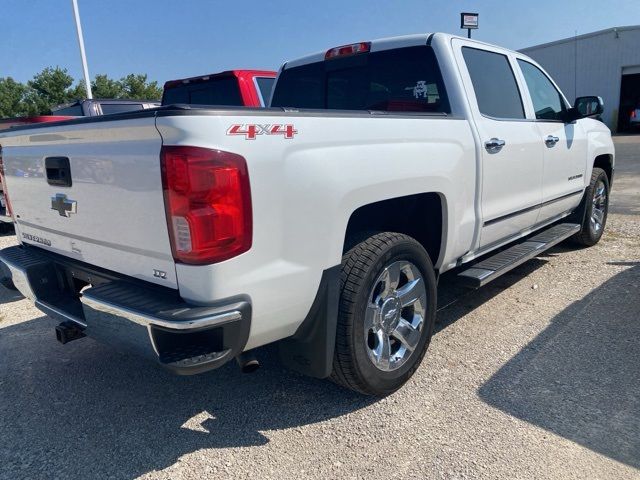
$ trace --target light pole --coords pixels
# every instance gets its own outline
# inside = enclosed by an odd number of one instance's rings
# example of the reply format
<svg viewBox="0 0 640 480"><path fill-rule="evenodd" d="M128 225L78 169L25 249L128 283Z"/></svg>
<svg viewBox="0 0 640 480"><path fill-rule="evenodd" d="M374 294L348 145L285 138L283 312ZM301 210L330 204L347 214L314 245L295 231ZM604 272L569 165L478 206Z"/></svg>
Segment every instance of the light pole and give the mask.
<svg viewBox="0 0 640 480"><path fill-rule="evenodd" d="M72 3L74 14L79 45L83 69L87 98L88 99L93 99L92 94L90 80L85 52L83 36L78 9L77 0L72 0Z"/></svg>
<svg viewBox="0 0 640 480"><path fill-rule="evenodd" d="M470 13L466 12L461 14L461 24L460 29L467 29L468 33L468 38L471 38L471 30L479 28L478 20L479 14L477 13Z"/></svg>

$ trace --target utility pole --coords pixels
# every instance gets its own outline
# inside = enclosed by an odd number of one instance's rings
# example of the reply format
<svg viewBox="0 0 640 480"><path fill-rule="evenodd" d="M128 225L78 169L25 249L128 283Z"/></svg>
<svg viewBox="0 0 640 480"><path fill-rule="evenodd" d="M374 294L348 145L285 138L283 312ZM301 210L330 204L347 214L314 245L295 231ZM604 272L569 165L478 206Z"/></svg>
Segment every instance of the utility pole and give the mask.
<svg viewBox="0 0 640 480"><path fill-rule="evenodd" d="M93 99L92 95L91 86L87 63L82 30L78 9L77 0L72 0L72 5L74 13L76 27L81 58L82 64L87 97L87 99Z"/></svg>

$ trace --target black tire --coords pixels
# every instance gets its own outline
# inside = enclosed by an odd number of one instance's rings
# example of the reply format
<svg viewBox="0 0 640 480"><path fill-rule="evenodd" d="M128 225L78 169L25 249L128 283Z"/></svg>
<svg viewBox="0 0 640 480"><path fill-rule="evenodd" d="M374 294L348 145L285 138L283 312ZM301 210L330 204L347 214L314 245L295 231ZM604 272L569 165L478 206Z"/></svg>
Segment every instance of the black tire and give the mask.
<svg viewBox="0 0 640 480"><path fill-rule="evenodd" d="M404 234L386 232L375 234L356 244L343 255L341 278L341 290L332 378L336 383L363 394L379 396L385 396L399 389L413 374L420 364L425 354L431 338L436 315L436 281L435 274L430 258L422 245L412 238ZM376 367L367 352L367 343L365 335L365 314L371 294L375 295L374 289L376 281L386 268L396 262L408 262L418 270L423 280L426 293L426 303L417 346L396 370L384 371Z"/></svg>
<svg viewBox="0 0 640 480"><path fill-rule="evenodd" d="M609 202L609 181L605 171L599 168L593 168L590 184L585 190L581 211L582 215L581 219L582 221L580 231L571 238L573 242L579 245L589 247L598 243L603 234L606 224ZM594 198L597 192L597 186L600 184L604 185L606 197L604 203L604 213L600 228L596 229L592 221L592 216L594 212Z"/></svg>

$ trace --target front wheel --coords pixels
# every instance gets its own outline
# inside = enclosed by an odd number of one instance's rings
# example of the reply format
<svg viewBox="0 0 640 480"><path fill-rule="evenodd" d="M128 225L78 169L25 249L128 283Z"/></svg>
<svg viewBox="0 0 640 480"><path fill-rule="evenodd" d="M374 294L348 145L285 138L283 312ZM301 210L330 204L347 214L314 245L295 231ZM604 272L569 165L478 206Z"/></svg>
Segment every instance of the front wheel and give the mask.
<svg viewBox="0 0 640 480"><path fill-rule="evenodd" d="M343 257L341 277L341 291L332 378L341 385L364 394L383 396L396 391L411 377L420 364L425 354L432 334L436 312L436 283L434 270L428 254L416 240L403 234L384 232L372 236L354 246Z"/></svg>
<svg viewBox="0 0 640 480"><path fill-rule="evenodd" d="M609 182L605 171L599 168L593 168L590 184L585 191L583 217L580 231L571 238L577 243L584 246L592 246L598 243L603 234L607 218L609 202Z"/></svg>

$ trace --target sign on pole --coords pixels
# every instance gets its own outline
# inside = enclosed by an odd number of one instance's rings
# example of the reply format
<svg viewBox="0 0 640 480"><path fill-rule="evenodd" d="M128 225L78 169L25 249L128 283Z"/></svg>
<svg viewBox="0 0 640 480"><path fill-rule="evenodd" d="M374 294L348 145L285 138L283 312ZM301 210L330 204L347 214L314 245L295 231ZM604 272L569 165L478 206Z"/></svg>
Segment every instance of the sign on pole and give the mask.
<svg viewBox="0 0 640 480"><path fill-rule="evenodd" d="M479 29L479 24L478 20L479 14L475 13L463 12L465 13L461 13L461 24L460 29L468 29L468 38L471 38L471 29Z"/></svg>

